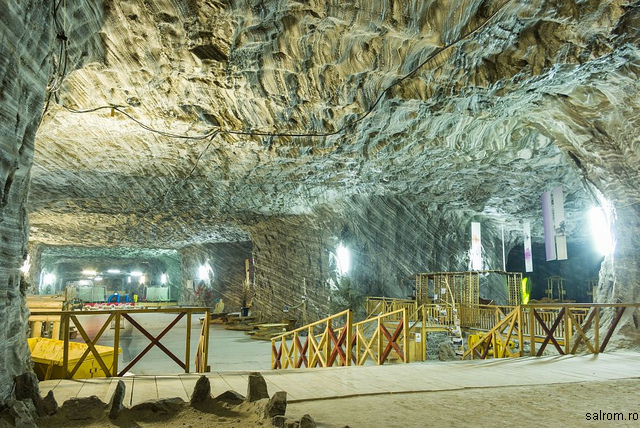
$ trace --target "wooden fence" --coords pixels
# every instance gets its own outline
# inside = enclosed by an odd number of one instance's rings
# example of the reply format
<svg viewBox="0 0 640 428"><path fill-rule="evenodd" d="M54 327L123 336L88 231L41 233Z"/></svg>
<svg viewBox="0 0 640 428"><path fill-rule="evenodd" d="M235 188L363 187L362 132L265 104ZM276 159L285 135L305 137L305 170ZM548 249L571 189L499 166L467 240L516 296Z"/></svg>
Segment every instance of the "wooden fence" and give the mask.
<svg viewBox="0 0 640 428"><path fill-rule="evenodd" d="M272 338L272 369L278 369L309 367L317 367L346 366L351 364L353 324L353 314L350 309L318 321L288 332L276 337Z"/></svg>
<svg viewBox="0 0 640 428"><path fill-rule="evenodd" d="M409 362L409 336L408 332L409 328L408 308L403 308L395 311L380 315L360 322L353 325L354 331L353 343L354 347L353 358L353 362L357 365L364 365L368 359L369 359L377 365L382 365L391 357L405 363Z"/></svg>
<svg viewBox="0 0 640 428"><path fill-rule="evenodd" d="M367 318L369 318L388 313L395 312L406 307L410 312L414 312L417 308L417 304L415 300L411 299L402 299L382 297L367 297L365 304Z"/></svg>
<svg viewBox="0 0 640 428"><path fill-rule="evenodd" d="M503 318L491 329L470 346L462 357L471 359L492 357L499 358L525 355L526 344L529 345L529 356L542 356L550 343L560 355L571 354L581 351L596 354L604 351L623 314L627 309L640 307L640 303L630 304L588 304L570 304L526 305L518 306ZM511 349L510 343L518 344ZM604 316L606 323L601 322ZM600 331L605 327L607 331Z"/></svg>
<svg viewBox="0 0 640 428"><path fill-rule="evenodd" d="M107 377L123 376L129 370L145 355L155 346L162 350L165 354L179 365L186 373L190 373L191 347L191 336L192 314L197 313L205 313L205 319L209 319L209 308L192 307L188 308L125 309L118 309L83 311L35 311L30 314L35 317L45 317L54 316L60 318L60 329L63 345L62 369L64 374L63 378L71 380L87 357L91 353ZM120 347L121 332L123 321L127 321L141 333L151 341L123 370L118 370L118 351ZM184 362L162 344L161 339L186 315L186 343ZM156 336L148 332L137 320L133 318L131 314L176 314L175 318ZM204 323L201 331L196 359L196 372L208 372L209 323ZM69 333L72 323L87 346L86 350L75 364L70 368L69 353ZM114 352L113 364L107 365L95 347L106 330L110 325L114 330L113 348ZM107 318L92 338L80 319L96 315L107 315Z"/></svg>

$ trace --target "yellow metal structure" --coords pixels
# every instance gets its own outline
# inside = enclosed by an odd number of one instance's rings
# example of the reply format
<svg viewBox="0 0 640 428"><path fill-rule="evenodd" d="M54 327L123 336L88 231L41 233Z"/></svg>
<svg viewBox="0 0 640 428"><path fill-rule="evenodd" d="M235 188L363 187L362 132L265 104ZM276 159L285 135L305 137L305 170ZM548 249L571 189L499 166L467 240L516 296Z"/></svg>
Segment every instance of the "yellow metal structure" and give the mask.
<svg viewBox="0 0 640 428"><path fill-rule="evenodd" d="M34 361L34 370L39 380L60 379L65 378L63 367L64 347L64 340L59 340L36 337L28 339L32 360ZM93 355L89 354L83 361L73 376L74 379L83 379L97 377L106 377L111 373L105 373ZM69 342L69 363L75 365L81 358L89 346L83 343ZM105 365L109 368L113 368L114 352L114 348L105 346L95 345L95 347ZM118 355L122 352L118 349Z"/></svg>

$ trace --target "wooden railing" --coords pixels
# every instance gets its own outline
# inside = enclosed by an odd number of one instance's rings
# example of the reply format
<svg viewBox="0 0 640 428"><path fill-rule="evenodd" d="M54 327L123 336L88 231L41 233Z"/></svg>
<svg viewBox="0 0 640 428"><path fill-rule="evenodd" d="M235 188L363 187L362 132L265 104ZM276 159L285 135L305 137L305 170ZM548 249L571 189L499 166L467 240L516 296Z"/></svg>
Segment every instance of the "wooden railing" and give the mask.
<svg viewBox="0 0 640 428"><path fill-rule="evenodd" d="M522 345L518 349L517 353L511 349L510 344L514 338L518 338L518 343L523 345L522 314L522 309L518 307L507 315L475 343L471 343L468 349L463 355L463 359L468 358L473 359L477 358L484 359L489 357L500 358L524 355Z"/></svg>
<svg viewBox="0 0 640 428"><path fill-rule="evenodd" d="M145 355L155 346L162 350L165 354L177 363L186 373L190 373L192 314L197 313L205 313L205 319L209 319L209 308L192 307L188 308L119 309L84 311L35 311L30 314L35 317L60 316L60 329L62 337L63 346L62 369L64 374L63 378L69 379L73 377L87 357L91 353L107 377L123 376L129 370ZM123 320L128 322L151 341L123 370L118 370L118 356ZM186 329L185 356L183 361L161 343L161 339L186 315ZM148 332L137 320L133 318L131 314L178 314L156 337ZM196 359L196 372L208 372L209 323L204 323L201 331ZM95 346L110 325L114 330L113 347L115 353L112 364L106 364ZM88 348L73 366L70 367L69 355L70 343L69 333L72 323ZM106 315L107 317L94 336L90 337L81 320L85 316Z"/></svg>
<svg viewBox="0 0 640 428"><path fill-rule="evenodd" d="M353 362L357 365L364 365L369 359L377 365L383 365L388 359L393 358L405 363L409 363L409 349L408 345L409 337L409 329L408 308L404 308L362 321L353 325L354 331L353 345L354 343Z"/></svg>
<svg viewBox="0 0 640 428"><path fill-rule="evenodd" d="M404 299L381 297L367 297L365 307L366 305L366 315L368 319L383 314L387 314L405 308L412 312L416 311L417 307L416 301L412 299Z"/></svg>
<svg viewBox="0 0 640 428"><path fill-rule="evenodd" d="M525 355L525 342L529 343L529 356L542 356L550 343L560 355L573 354L579 350L589 353L597 354L604 351L625 310L640 307L640 303L628 304L587 304L569 304L529 305L518 306L476 342L470 345L462 358L486 358L490 356L497 358ZM512 351L510 345L517 342L516 350ZM602 324L602 318L606 314L607 324ZM607 328L603 333L602 328Z"/></svg>
<svg viewBox="0 0 640 428"><path fill-rule="evenodd" d="M350 309L318 321L288 332L276 337L272 338L272 369L278 369L309 367L317 367L346 366L351 364L353 324L353 314Z"/></svg>

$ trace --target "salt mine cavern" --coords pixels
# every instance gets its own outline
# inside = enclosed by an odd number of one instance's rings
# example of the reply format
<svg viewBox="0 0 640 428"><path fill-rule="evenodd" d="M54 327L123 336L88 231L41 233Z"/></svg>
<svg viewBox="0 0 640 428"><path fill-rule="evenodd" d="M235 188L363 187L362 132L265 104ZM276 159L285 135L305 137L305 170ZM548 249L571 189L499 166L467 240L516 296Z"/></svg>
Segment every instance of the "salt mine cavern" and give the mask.
<svg viewBox="0 0 640 428"><path fill-rule="evenodd" d="M108 1L29 0L0 2L0 201L0 426L214 426L345 427L392 426L581 425L593 421L616 421L631 425L640 419L635 393L640 385L640 1L625 0L421 0L230 0L146 0Z"/></svg>

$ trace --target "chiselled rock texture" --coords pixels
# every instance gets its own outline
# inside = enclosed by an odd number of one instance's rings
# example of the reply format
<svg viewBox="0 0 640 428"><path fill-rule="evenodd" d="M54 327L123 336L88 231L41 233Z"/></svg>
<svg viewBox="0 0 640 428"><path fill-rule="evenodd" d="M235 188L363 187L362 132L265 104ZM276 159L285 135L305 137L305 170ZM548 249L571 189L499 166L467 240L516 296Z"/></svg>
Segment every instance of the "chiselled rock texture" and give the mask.
<svg viewBox="0 0 640 428"><path fill-rule="evenodd" d="M86 42L86 35L93 36L100 26L99 15L92 4L79 2L60 12L55 20L53 12L55 3L33 0L26 2L5 2L0 5L0 31L2 38L0 61L0 142L1 154L0 177L0 237L2 241L0 269L0 366L4 368L0 373L0 401L5 400L13 388L13 377L29 369L29 351L25 340L27 324L27 313L23 296L29 283L20 280L19 269L27 255L27 237L28 233L26 203L30 173L34 152L34 139L43 114L44 100L56 101L62 74L82 65L89 51L94 51L96 46ZM60 54L65 49L59 49L67 36L75 35L76 44L69 50L73 57L65 62ZM75 24L73 30L63 31L61 21L67 22L72 17Z"/></svg>
<svg viewBox="0 0 640 428"><path fill-rule="evenodd" d="M596 203L609 207L618 239L617 251L603 266L598 297L602 301L637 301L639 205L639 2L616 0L550 1L481 0L441 1L238 0L229 2L160 0L116 2L46 4L36 1L1 8L8 52L2 58L2 204L3 264L0 281L9 298L1 300L2 320L13 341L23 330L17 271L26 250L24 201L35 130L44 104L46 108L36 138L28 207L32 243L48 246L174 249L180 251L183 284L191 276L192 264L210 250L195 250L212 244L252 242L255 259L255 309L270 315L283 315L283 309L306 306L308 317L329 312L336 285L334 254L339 241L351 245L353 257L352 283L359 291L401 296L409 292L405 277L417 271L466 269L470 221L482 222L486 268L500 268L502 226L508 251L521 239L521 220L531 221L534 241L542 238L539 194L553 187L563 186L569 239L586 240L585 211ZM20 368L23 352L0 346L0 356ZM231 251L228 258L242 267L244 255ZM632 314L619 328L637 330Z"/></svg>
<svg viewBox="0 0 640 428"><path fill-rule="evenodd" d="M27 252L27 219L25 207L29 178L29 172L33 156L34 138L42 110L42 106L47 78L46 66L52 40L50 22L47 18L48 2L43 1L12 3L0 4L0 31L2 38L0 61L0 266L0 368L0 404L8 397L13 388L13 378L28 369L29 354L26 342L27 313L24 298L25 290L21 286L19 271Z"/></svg>
<svg viewBox="0 0 640 428"><path fill-rule="evenodd" d="M181 271L183 286L177 299L184 304L190 305L214 307L216 299L222 299L227 312L237 310L251 300L253 288L252 284L246 285L245 260L252 258L252 246L250 242L246 242L191 245L180 249ZM201 270L204 266L206 275L201 276Z"/></svg>
<svg viewBox="0 0 640 428"><path fill-rule="evenodd" d="M304 4L290 1L174 4L168 0L142 3L106 3L100 46L92 63L70 74L61 86L59 103L51 106L40 130L30 207L35 240L56 244L183 246L194 242L246 240L246 225L266 217L310 214L315 206L334 204L354 195L406 195L458 213L493 215L505 221L532 215L538 206L535 196L552 184L564 184L570 208L583 208L586 198L574 160L558 149L557 139L564 126L574 126L576 145L592 123L572 121L582 116L564 101L570 88L594 86L609 69L631 82L636 71L626 66L638 53L632 48L616 50L615 25L626 15L621 1L590 7L573 3L465 1L453 8L435 0L418 4L390 2L311 2ZM601 106L581 89L575 95L597 112ZM249 132L284 133L304 136L245 135ZM149 133L137 120L164 133ZM200 139L173 138L177 136L208 136ZM629 97L628 113L633 111L634 101ZM584 71L593 73L581 81Z"/></svg>

